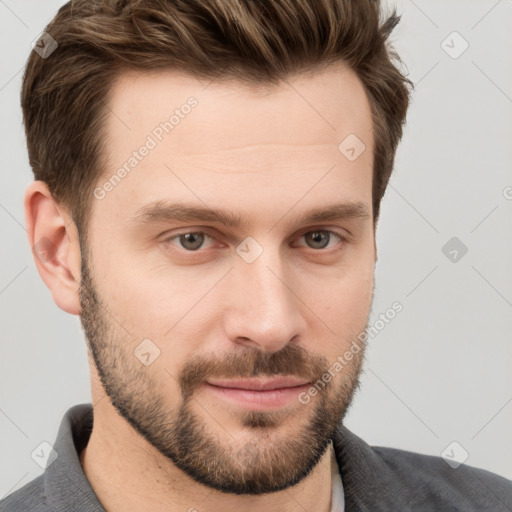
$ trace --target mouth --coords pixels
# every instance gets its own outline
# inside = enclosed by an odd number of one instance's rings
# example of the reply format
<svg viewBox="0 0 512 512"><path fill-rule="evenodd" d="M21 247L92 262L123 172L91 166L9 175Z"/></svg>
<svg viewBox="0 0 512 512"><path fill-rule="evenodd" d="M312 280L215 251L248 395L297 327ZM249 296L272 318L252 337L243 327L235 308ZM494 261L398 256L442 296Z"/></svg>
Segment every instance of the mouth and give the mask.
<svg viewBox="0 0 512 512"><path fill-rule="evenodd" d="M211 379L205 382L203 386L207 391L219 398L230 403L244 408L262 410L272 410L280 408L288 404L294 400L298 401L298 395L306 390L310 385L310 381L293 377L276 377L278 378L262 379L257 378L245 379Z"/></svg>

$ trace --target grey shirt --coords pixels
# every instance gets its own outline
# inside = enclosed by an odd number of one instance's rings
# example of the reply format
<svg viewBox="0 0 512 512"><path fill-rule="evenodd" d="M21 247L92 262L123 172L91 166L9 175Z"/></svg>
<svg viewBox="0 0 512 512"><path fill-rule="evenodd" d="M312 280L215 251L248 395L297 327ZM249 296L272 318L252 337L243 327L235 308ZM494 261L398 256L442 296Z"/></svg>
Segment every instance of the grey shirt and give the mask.
<svg viewBox="0 0 512 512"><path fill-rule="evenodd" d="M379 511L402 512L409 511L434 512L512 512L512 481L484 470L462 465L454 469L440 457L428 456L396 449L370 446L340 424L333 441L337 461L343 486L345 512ZM93 413L91 404L80 404L70 408L63 417L54 446L58 457L46 467L44 473L0 501L0 512L72 512L105 512L88 481L80 464L79 453L87 444L92 430Z"/></svg>

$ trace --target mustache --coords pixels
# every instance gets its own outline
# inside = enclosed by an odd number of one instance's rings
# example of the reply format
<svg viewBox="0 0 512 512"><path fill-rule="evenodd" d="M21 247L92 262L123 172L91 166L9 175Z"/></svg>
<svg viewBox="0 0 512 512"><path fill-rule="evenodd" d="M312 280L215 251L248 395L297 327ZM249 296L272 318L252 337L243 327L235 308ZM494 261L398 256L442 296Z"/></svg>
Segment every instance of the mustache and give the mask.
<svg viewBox="0 0 512 512"><path fill-rule="evenodd" d="M189 397L207 378L237 378L285 376L294 376L312 381L318 381L329 367L327 357L315 354L311 354L302 347L292 344L288 344L279 351L271 353L266 353L251 347L244 348L240 347L224 356L215 355L209 356L195 356L188 361L182 370L178 380L184 398Z"/></svg>

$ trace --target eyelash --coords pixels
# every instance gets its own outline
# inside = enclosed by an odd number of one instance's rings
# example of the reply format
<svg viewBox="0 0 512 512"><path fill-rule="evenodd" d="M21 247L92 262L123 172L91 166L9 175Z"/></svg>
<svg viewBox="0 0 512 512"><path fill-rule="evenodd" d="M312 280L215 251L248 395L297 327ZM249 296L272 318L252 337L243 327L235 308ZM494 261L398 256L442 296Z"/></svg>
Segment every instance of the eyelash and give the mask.
<svg viewBox="0 0 512 512"><path fill-rule="evenodd" d="M178 239L182 236L189 234L204 234L211 239L215 239L213 233L207 230L196 231L186 231L175 234L163 240L164 243L170 243L174 240ZM308 234L318 232L327 233L337 238L342 245L348 240L339 233L335 231L327 229L311 229L298 236L301 238ZM194 250L188 250L182 247L178 247L178 250L191 254L197 254L206 251L207 249L202 250L201 248ZM313 249L315 248L307 247L305 249L309 249L315 252L329 252L329 248Z"/></svg>

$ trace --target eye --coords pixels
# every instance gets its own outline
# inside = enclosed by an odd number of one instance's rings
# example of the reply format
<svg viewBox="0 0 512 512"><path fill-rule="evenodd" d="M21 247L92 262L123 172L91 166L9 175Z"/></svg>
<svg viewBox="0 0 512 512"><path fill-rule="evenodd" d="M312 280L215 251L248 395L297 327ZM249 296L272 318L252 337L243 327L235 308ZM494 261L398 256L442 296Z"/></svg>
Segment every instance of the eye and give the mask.
<svg viewBox="0 0 512 512"><path fill-rule="evenodd" d="M304 234L299 238L304 238L309 247L313 249L317 249L321 250L326 248L331 241L333 237L339 242L343 242L344 240L342 236L336 232L329 230L322 230L318 230L310 231Z"/></svg>
<svg viewBox="0 0 512 512"><path fill-rule="evenodd" d="M205 249L204 244L207 239L215 240L212 235L203 231L195 231L193 232L184 232L176 234L164 240L167 243L173 243L175 240L179 245L178 249L182 249L188 252L199 252L199 249ZM335 241L344 242L345 240L341 235L334 231L330 230L317 229L302 234L299 239L304 238L309 248L319 250L327 249L334 236Z"/></svg>
<svg viewBox="0 0 512 512"><path fill-rule="evenodd" d="M190 232L180 233L169 238L164 241L171 242L175 240L178 240L181 246L180 248L184 249L190 252L196 251L201 248L206 238L214 238L208 234L204 232L199 231L197 232Z"/></svg>

